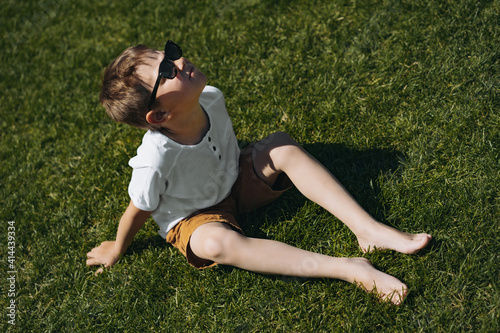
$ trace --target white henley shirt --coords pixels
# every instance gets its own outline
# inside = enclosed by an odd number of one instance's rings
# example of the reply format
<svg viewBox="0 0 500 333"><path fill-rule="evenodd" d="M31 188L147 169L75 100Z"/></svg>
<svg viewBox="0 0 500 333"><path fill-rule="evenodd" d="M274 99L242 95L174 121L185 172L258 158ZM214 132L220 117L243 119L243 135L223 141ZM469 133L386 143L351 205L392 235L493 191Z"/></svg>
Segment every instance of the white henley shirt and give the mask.
<svg viewBox="0 0 500 333"><path fill-rule="evenodd" d="M238 176L239 167L238 162L240 152L230 119L226 109L223 94L219 89L207 85L200 96L200 103L209 118L210 128L202 140L197 145L181 145L158 131L148 131L144 136L136 156L129 160L129 164L133 169L128 191L133 204L138 208L145 211L152 211L152 217L160 228L159 233L164 239L169 230L173 227L182 219L199 209L209 207L218 203L228 196L232 187Z"/></svg>

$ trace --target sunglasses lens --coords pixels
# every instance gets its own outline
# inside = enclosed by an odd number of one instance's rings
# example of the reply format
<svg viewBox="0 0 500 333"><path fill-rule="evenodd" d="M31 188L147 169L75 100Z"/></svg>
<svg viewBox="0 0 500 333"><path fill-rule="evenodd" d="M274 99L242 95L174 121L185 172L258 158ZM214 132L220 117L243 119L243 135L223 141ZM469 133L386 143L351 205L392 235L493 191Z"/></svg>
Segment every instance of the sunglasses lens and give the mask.
<svg viewBox="0 0 500 333"><path fill-rule="evenodd" d="M169 61L162 61L160 65L159 71L159 75L160 75L166 78L171 79L175 77L176 75L176 70L174 65Z"/></svg>
<svg viewBox="0 0 500 333"><path fill-rule="evenodd" d="M165 46L165 56L166 58L171 60L175 60L179 59L182 55L182 51L180 47L176 44L170 41L168 41Z"/></svg>

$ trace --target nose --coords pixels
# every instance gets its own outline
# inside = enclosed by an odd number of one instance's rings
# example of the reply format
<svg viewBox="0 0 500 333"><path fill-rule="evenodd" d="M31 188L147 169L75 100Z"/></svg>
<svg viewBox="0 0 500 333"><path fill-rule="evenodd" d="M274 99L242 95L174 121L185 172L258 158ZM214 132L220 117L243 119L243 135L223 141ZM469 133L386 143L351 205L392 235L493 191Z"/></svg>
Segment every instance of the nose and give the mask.
<svg viewBox="0 0 500 333"><path fill-rule="evenodd" d="M184 57L182 57L174 61L175 66L180 70L182 71L183 70L185 65L186 65L187 61Z"/></svg>

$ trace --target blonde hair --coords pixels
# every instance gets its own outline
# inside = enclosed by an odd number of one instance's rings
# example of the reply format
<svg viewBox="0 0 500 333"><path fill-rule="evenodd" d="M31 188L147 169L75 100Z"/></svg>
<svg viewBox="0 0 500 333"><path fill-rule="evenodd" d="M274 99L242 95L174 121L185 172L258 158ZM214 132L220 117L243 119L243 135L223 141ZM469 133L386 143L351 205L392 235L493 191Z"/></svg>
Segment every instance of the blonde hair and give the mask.
<svg viewBox="0 0 500 333"><path fill-rule="evenodd" d="M128 48L117 57L104 71L101 90L99 98L109 117L115 121L128 124L138 128L155 130L158 128L146 121L146 115L149 111L148 104L151 95L151 91L147 84L141 79L137 73L138 67L145 64L146 57L151 56L155 51L142 44Z"/></svg>

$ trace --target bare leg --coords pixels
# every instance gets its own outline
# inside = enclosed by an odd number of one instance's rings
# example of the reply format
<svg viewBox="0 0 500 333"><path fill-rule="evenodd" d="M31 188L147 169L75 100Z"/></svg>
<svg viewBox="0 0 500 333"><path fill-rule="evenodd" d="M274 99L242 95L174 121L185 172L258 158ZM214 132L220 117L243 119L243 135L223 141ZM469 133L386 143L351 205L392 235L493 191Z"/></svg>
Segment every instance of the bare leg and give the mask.
<svg viewBox="0 0 500 333"><path fill-rule="evenodd" d="M365 258L336 258L299 249L277 241L263 239L249 238L244 236L225 225L217 222L213 222L198 227L191 236L190 243L191 250L199 257L212 260L218 263L237 267L258 273L318 278L331 278L340 279L357 285L369 292L374 291L382 300L391 302L399 305L407 292L407 286L396 278L377 270Z"/></svg>
<svg viewBox="0 0 500 333"><path fill-rule="evenodd" d="M254 168L258 175L268 184L272 185L280 172L285 172L302 194L327 210L348 226L356 236L361 249L366 252L376 249L391 249L402 253L413 254L426 246L432 237L426 233L416 234L406 233L385 225L377 221L366 212L352 197L329 171L305 151L292 139L285 133L278 132L258 142L253 150Z"/></svg>

